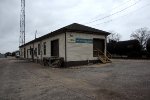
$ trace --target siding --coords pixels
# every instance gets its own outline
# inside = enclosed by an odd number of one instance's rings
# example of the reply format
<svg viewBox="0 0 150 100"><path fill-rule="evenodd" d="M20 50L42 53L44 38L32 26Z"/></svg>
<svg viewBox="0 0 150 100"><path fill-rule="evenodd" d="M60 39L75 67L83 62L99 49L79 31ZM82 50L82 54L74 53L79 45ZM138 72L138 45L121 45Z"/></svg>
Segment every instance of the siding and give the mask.
<svg viewBox="0 0 150 100"><path fill-rule="evenodd" d="M29 45L27 45L26 48L26 58L32 58L30 52L30 47L31 45L31 48L33 48L33 44L31 44ZM28 53L27 51L28 49Z"/></svg>
<svg viewBox="0 0 150 100"><path fill-rule="evenodd" d="M57 39L59 39L59 55L60 57L64 57L65 59L65 33L61 33L63 34L60 34L56 36L50 37L46 39L40 40L42 41L35 42L31 44L29 44L21 48L20 47L20 51L22 51L21 59L22 58L24 58L24 48L26 48L26 58L29 57L27 58L32 58L31 54L30 56L30 51L28 49L30 49L30 45L32 49L33 47L35 51L35 48L37 48L37 56L34 55L34 59L42 59L44 57L50 57L51 55L51 41ZM46 42L46 55L44 55L43 47L43 43ZM42 45L41 46L40 56L39 54L38 56L38 44ZM28 50L28 54L27 55L27 50Z"/></svg>
<svg viewBox="0 0 150 100"><path fill-rule="evenodd" d="M101 39L105 39L105 36L104 35L100 35L90 34L81 33L67 32L66 40L67 42L67 61L75 61L90 60L96 60L97 58L98 57L93 57L93 43L80 43L70 42L69 38L70 39L71 38L75 39L76 38L91 39L96 38Z"/></svg>
<svg viewBox="0 0 150 100"><path fill-rule="evenodd" d="M84 33L67 32L66 35L66 52L67 58L66 56L66 61L74 61L91 60L96 60L97 58L98 57L93 57L93 43L80 43L70 42L70 38L75 38L73 39L77 38L90 39L96 38L101 39L105 39L105 44L106 46L106 42L105 35L88 34ZM36 47L37 49L37 56L34 55L34 59L42 59L44 57L50 57L51 55L51 41L54 40L59 39L59 56L64 58L65 60L65 33L64 33L51 37L42 40L31 44L29 44L19 49L22 50L22 56L21 56L23 59L24 55L24 48L26 48L26 59L27 57L27 49L30 49L30 45L33 49L34 46L34 51ZM46 55L44 55L43 48L43 43L46 42ZM38 53L38 44L41 44L41 53L39 56ZM31 58L30 52L28 52L28 58ZM105 49L106 51L106 48Z"/></svg>

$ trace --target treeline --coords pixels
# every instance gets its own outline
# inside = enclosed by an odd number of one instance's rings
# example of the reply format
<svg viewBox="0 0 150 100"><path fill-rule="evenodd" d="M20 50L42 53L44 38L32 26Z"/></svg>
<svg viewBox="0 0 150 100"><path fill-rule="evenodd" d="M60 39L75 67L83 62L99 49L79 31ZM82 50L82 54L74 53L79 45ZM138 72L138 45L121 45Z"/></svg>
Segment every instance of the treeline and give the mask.
<svg viewBox="0 0 150 100"><path fill-rule="evenodd" d="M7 57L9 56L16 57L18 58L19 56L19 51L15 51L13 52L7 52L4 54L6 58Z"/></svg>
<svg viewBox="0 0 150 100"><path fill-rule="evenodd" d="M149 32L148 28L140 28L133 32L130 36L130 40L122 41L120 41L120 39L121 35L114 33L111 34L108 38L107 48L108 52L110 52L114 57L118 57L133 58L150 58L150 30Z"/></svg>

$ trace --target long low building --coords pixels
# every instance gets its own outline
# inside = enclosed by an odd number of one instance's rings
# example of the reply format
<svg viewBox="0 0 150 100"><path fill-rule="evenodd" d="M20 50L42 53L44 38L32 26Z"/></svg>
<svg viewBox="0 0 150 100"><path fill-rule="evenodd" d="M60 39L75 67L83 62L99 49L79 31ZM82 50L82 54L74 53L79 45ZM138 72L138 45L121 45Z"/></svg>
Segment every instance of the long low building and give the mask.
<svg viewBox="0 0 150 100"><path fill-rule="evenodd" d="M100 55L103 55L103 58L104 56L106 61L106 44L107 36L111 33L107 32L93 28L79 24L75 23L74 23L70 25L69 25L52 32L45 35L41 37L35 39L21 46L20 47L20 57L23 58L30 59L34 60L41 61L45 58L52 57L60 57L64 59L64 66L68 66L83 65L85 64L98 62L103 59L102 58L102 56L100 59Z"/></svg>

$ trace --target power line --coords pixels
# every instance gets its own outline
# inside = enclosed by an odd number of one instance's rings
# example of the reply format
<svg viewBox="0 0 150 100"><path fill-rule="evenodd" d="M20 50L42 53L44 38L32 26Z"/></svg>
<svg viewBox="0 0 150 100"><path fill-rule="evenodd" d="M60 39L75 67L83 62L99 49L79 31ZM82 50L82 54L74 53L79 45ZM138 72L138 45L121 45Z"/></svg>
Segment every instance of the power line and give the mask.
<svg viewBox="0 0 150 100"><path fill-rule="evenodd" d="M135 5L141 1L142 0L138 0L137 2L132 5L129 6L123 9L112 14L111 14L99 19L86 23L84 24L89 24L97 21L102 20L106 18L110 17L114 15L124 11L129 8Z"/></svg>
<svg viewBox="0 0 150 100"><path fill-rule="evenodd" d="M141 7L125 15L112 19L98 24L95 24L94 26L107 23L112 22L112 21L122 17L124 17L130 14L131 13L133 13L139 10L140 9L145 8L145 7L150 5L150 3L148 3L148 4Z"/></svg>
<svg viewBox="0 0 150 100"><path fill-rule="evenodd" d="M102 18L95 20L85 23L86 24L95 23L93 22L99 21L112 16L124 11L135 5L141 1L142 0L138 0L138 1L131 5L123 9L112 14L106 16Z"/></svg>
<svg viewBox="0 0 150 100"><path fill-rule="evenodd" d="M129 2L133 0L128 0L124 2L120 5L114 8L111 9L113 10L122 6L123 5L124 5ZM90 20L95 19L99 17L100 17L100 14L95 17Z"/></svg>
<svg viewBox="0 0 150 100"><path fill-rule="evenodd" d="M121 7L121 6L126 4L131 1L132 1L134 0L129 0L127 1L126 1L118 6L113 8L114 9Z"/></svg>

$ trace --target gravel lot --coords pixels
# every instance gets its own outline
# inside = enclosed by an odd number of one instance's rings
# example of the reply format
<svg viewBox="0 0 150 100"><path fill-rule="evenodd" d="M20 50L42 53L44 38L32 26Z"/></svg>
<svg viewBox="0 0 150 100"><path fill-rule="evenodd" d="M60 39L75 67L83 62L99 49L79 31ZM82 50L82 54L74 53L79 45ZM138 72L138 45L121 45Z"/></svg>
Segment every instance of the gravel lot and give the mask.
<svg viewBox="0 0 150 100"><path fill-rule="evenodd" d="M67 68L51 68L42 66L39 64L34 63L22 60L18 60L13 58L9 58L5 59L0 59L0 100L150 100L150 60L113 60L113 63L107 64L100 64L94 65L82 66Z"/></svg>

